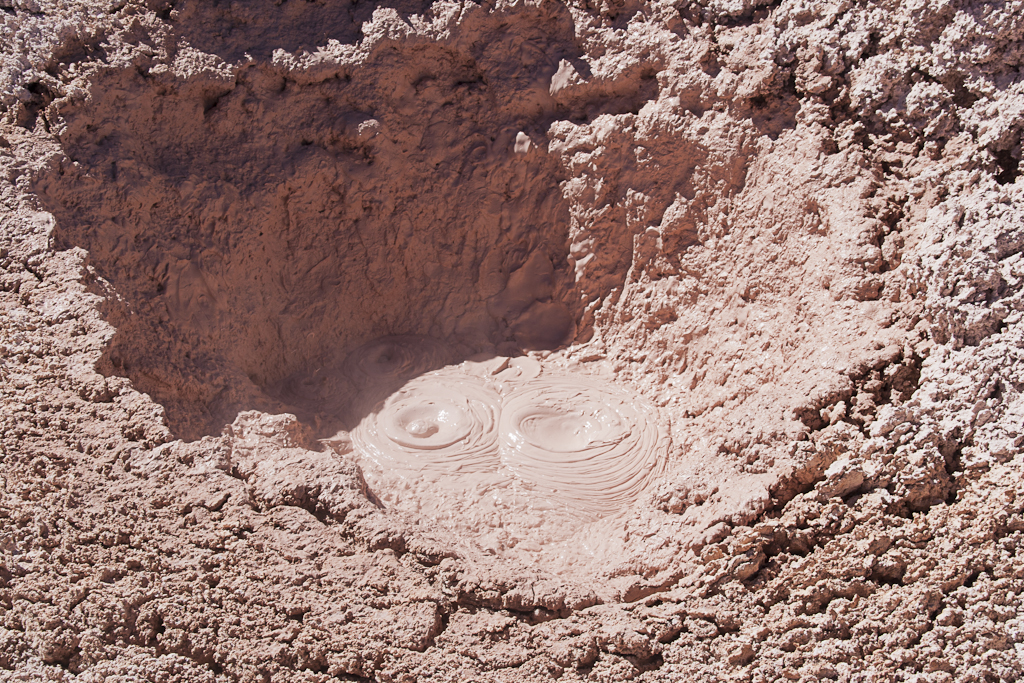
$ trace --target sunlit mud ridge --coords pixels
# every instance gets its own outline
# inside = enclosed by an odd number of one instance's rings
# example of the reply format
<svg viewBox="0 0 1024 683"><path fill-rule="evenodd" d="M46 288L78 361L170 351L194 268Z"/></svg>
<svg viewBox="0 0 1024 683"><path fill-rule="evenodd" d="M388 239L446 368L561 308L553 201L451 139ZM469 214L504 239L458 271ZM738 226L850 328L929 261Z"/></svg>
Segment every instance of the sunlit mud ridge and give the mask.
<svg viewBox="0 0 1024 683"><path fill-rule="evenodd" d="M350 434L357 456L371 460L383 473L395 468L403 478L429 472L451 475L436 480L439 487L465 487L467 477L479 485L481 476L490 482L492 498L507 498L506 488L515 485L528 506L557 507L582 519L594 519L623 511L637 499L665 468L670 442L665 421L645 399L609 381L545 365L537 359L496 357L449 366L412 379L375 406ZM344 364L349 373L377 378L377 389L365 384L364 402L383 386L418 368L429 367L441 353L438 341L423 339L421 351L414 350L415 338L378 340L358 349Z"/></svg>

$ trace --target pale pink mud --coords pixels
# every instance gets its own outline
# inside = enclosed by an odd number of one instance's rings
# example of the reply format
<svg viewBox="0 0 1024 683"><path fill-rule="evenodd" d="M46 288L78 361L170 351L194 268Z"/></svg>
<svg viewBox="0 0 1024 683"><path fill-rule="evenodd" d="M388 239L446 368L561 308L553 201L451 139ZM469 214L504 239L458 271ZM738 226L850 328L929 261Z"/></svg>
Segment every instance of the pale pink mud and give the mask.
<svg viewBox="0 0 1024 683"><path fill-rule="evenodd" d="M425 515L492 554L553 571L565 571L571 565L584 573L591 562L621 562L621 549L606 557L613 544L595 544L594 539L615 527L607 522L625 514L669 466L670 442L666 421L649 401L607 379L569 370L552 358L523 357L470 360L411 378L385 399L377 402L372 391L353 400L368 402L367 414L349 435L342 431L325 441L340 454L353 451L375 496L388 506ZM373 362L378 387L402 379L408 368L429 365L407 338L387 353L388 363ZM394 340L383 340L355 351L344 367L363 368L362 355ZM437 344L424 340L422 354Z"/></svg>

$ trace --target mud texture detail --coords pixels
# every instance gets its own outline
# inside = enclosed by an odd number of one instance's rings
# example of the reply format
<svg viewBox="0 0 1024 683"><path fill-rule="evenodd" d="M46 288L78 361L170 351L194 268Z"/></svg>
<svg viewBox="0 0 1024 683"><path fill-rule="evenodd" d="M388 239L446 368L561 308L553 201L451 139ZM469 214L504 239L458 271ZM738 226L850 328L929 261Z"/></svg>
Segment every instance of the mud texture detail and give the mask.
<svg viewBox="0 0 1024 683"><path fill-rule="evenodd" d="M1019 681L1024 627L1024 186L1021 178L1024 46L1021 1L664 1L0 0L0 681L496 681Z"/></svg>

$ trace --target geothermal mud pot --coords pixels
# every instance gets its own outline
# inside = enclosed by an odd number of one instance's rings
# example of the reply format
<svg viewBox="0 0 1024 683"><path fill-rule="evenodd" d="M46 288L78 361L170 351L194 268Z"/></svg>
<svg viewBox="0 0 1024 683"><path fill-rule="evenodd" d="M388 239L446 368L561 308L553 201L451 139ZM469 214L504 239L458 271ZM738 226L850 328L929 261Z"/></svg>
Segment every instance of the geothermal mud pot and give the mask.
<svg viewBox="0 0 1024 683"><path fill-rule="evenodd" d="M328 442L335 448L343 444L362 462L371 489L387 507L406 509L429 516L465 536L477 537L487 550L524 564L556 562L560 570L573 563L588 574L609 548L597 536L607 532L604 524L586 530L586 523L617 516L636 502L664 469L669 451L668 432L656 409L639 396L585 375L542 369L541 363L529 357L468 361L414 378L373 408L351 433L351 444L344 444L343 435ZM404 338L370 345L375 361L381 345L388 349L387 375L393 374L395 358L406 360L409 349L423 342ZM373 372L373 386L381 386L380 372Z"/></svg>
<svg viewBox="0 0 1024 683"><path fill-rule="evenodd" d="M1024 297L1024 181L1019 180L1024 106L1024 7L1018 2L487 1L179 0L0 0L0 681L652 680L1012 681L1024 676Z"/></svg>

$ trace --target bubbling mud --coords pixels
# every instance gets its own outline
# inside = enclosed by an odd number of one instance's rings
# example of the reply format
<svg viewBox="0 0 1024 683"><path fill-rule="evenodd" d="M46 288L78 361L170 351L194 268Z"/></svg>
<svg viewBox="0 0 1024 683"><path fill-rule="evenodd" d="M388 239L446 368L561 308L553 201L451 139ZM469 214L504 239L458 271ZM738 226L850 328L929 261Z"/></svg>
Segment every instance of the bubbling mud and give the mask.
<svg viewBox="0 0 1024 683"><path fill-rule="evenodd" d="M500 396L481 379L434 374L413 380L388 398L376 413L366 418L352 434L353 443L358 451L383 466L389 463L414 469L426 469L450 473L460 472L468 473L492 470L498 461L497 424Z"/></svg>
<svg viewBox="0 0 1024 683"><path fill-rule="evenodd" d="M635 502L664 468L670 444L667 426L655 407L640 396L605 380L530 358L497 358L453 364L413 379L369 410L350 435L356 454L381 474L381 485L390 487L389 480L430 476L434 485L451 491L471 488L498 501L509 511L521 508L558 510L581 521L613 516ZM416 367L420 361L401 358L402 367ZM402 352L416 356L412 344L401 346Z"/></svg>
<svg viewBox="0 0 1024 683"><path fill-rule="evenodd" d="M668 433L653 407L638 397L616 387L585 377L544 375L526 384L505 400L499 429L503 464L525 481L531 482L545 495L595 517L615 513L637 499L651 479L664 463L668 447Z"/></svg>

